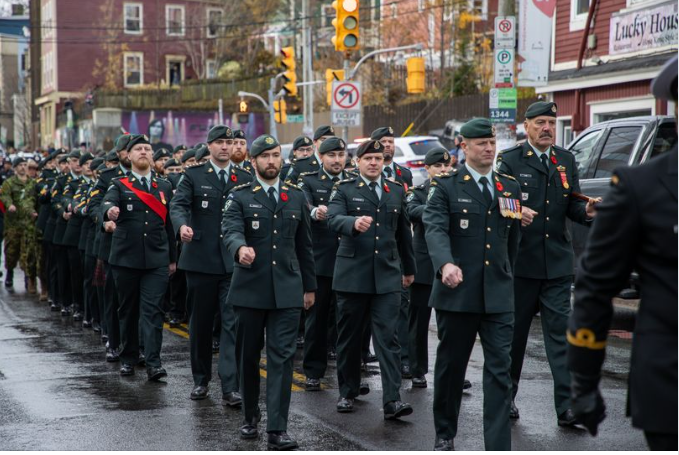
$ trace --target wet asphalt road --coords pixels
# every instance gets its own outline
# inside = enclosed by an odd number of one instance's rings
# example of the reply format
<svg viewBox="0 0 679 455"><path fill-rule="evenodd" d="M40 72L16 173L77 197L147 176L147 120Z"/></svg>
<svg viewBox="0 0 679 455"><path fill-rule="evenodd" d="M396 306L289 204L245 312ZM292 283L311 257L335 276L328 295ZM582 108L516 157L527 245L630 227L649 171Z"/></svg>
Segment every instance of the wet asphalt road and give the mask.
<svg viewBox="0 0 679 455"><path fill-rule="evenodd" d="M162 357L169 376L165 384L147 383L144 368L131 378L120 378L117 364L107 364L98 334L50 311L48 305L24 293L21 273L15 273L16 293L8 294L3 286L0 293L0 450L257 450L266 448L265 435L252 442L238 439L240 412L221 405L220 387L215 382L207 400L195 402L188 399L192 386L187 335L184 329L165 330ZM432 410L433 374L427 375L430 388L413 390L409 380L403 380L402 399L413 404L414 414L395 423L382 420L380 379L377 364L373 364L368 378L372 392L356 403L354 414L338 414L335 410L337 391L335 363L331 361L325 391L310 393L302 390L301 362L297 362L288 433L299 441L301 450L429 450L433 447L434 435ZM558 428L553 407L551 379L538 322L531 335L517 404L522 418L513 425L512 444L514 450L646 450L642 432L632 428L625 414L627 370L630 352L630 341L626 336L610 338L602 391L608 408L608 417L600 427L600 435L594 439L582 431ZM470 362L467 376L474 385L463 401L458 436L454 442L458 450L483 450L481 378L483 359L478 341ZM436 343L435 325L430 328L430 365L433 366ZM264 419L259 428L265 430L265 407L263 402ZM213 378L217 378L215 357Z"/></svg>

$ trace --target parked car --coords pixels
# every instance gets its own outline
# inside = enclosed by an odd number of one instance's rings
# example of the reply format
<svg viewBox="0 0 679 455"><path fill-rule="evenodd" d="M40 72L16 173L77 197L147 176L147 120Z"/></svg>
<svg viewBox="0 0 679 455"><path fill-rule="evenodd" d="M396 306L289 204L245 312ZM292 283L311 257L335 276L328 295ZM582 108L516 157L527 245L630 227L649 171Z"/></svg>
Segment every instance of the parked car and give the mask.
<svg viewBox="0 0 679 455"><path fill-rule="evenodd" d="M435 147L441 147L443 146L437 137L431 136L408 136L406 137L399 137L395 138L395 144L394 161L400 165L408 168L412 171L413 177L413 185L417 186L425 182L428 177L424 166L424 158L428 151Z"/></svg>
<svg viewBox="0 0 679 455"><path fill-rule="evenodd" d="M610 185L609 182L614 168L624 165L639 165L660 154L669 151L677 142L676 118L664 116L644 116L606 121L589 127L566 147L574 154L577 163L580 181L581 192L590 197L604 197ZM570 224L576 260L584 250L589 229L576 224ZM577 260L574 267L577 271Z"/></svg>

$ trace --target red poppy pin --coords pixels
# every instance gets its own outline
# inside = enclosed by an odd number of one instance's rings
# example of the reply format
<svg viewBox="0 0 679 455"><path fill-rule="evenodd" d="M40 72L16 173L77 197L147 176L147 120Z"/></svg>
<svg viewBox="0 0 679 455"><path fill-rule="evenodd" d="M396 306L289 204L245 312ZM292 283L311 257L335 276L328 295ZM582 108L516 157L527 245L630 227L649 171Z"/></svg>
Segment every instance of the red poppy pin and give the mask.
<svg viewBox="0 0 679 455"><path fill-rule="evenodd" d="M237 182L237 176L234 174L232 174L230 178L232 180L230 181Z"/></svg>
<svg viewBox="0 0 679 455"><path fill-rule="evenodd" d="M501 182L497 181L499 182L496 182L496 189L499 191L503 191L504 188Z"/></svg>
<svg viewBox="0 0 679 455"><path fill-rule="evenodd" d="M556 165L557 164L557 160L555 156L553 154L551 157L551 162Z"/></svg>
<svg viewBox="0 0 679 455"><path fill-rule="evenodd" d="M157 183L154 181L152 181L151 185L154 189L158 187Z"/></svg>
<svg viewBox="0 0 679 455"><path fill-rule="evenodd" d="M396 171L397 176L401 177L402 175L401 169L399 168L397 168Z"/></svg>
<svg viewBox="0 0 679 455"><path fill-rule="evenodd" d="M281 193L280 195L280 199L285 202L288 200L288 196L287 193Z"/></svg>
<svg viewBox="0 0 679 455"><path fill-rule="evenodd" d="M386 183L385 183L383 187L384 191L387 193L391 192L390 191L390 189Z"/></svg>

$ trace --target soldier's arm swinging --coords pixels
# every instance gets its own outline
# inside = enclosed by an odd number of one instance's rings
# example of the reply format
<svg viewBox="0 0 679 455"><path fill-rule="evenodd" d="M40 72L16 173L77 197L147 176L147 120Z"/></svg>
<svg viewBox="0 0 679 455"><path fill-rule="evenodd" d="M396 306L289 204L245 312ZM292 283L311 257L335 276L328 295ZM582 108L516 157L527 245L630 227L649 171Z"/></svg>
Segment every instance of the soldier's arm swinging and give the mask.
<svg viewBox="0 0 679 455"><path fill-rule="evenodd" d="M317 288L315 269L315 264L311 231L311 225L310 212L307 206L304 206L302 212L302 218L297 230L295 238L295 243L296 253L300 268L305 296L304 308L308 309L314 304L315 298L315 292Z"/></svg>
<svg viewBox="0 0 679 455"><path fill-rule="evenodd" d="M328 208L328 222L330 229L340 234L350 236L356 236L360 234L354 227L357 217L347 215L347 207L346 198L341 190L336 186L333 192Z"/></svg>
<svg viewBox="0 0 679 455"><path fill-rule="evenodd" d="M240 263L244 265L249 265L254 261L254 250L249 262L244 264L240 260L239 250L243 247L248 248L245 237L244 216L241 202L236 198L234 193L230 193L226 203L226 210L222 219L222 228L223 240L226 247L233 256L236 263Z"/></svg>
<svg viewBox="0 0 679 455"><path fill-rule="evenodd" d="M190 226L191 210L191 206L193 199L193 183L189 174L184 174L178 185L175 193L169 206L169 212L172 223L176 230L176 238L184 242L190 242L193 237L193 231ZM174 232L172 237L175 237Z"/></svg>

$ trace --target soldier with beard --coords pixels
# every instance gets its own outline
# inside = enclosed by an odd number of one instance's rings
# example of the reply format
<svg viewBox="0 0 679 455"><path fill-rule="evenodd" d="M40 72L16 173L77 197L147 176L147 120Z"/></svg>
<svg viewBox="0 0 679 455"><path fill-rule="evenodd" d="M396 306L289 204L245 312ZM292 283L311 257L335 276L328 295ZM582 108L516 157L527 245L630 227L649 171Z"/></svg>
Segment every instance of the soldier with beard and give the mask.
<svg viewBox="0 0 679 455"><path fill-rule="evenodd" d="M231 155L231 162L236 166L246 170L251 173L253 172L251 163L248 159L247 139L243 130L234 130L234 146L233 151Z"/></svg>

